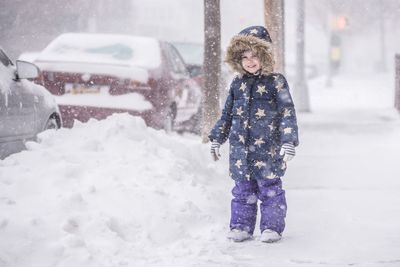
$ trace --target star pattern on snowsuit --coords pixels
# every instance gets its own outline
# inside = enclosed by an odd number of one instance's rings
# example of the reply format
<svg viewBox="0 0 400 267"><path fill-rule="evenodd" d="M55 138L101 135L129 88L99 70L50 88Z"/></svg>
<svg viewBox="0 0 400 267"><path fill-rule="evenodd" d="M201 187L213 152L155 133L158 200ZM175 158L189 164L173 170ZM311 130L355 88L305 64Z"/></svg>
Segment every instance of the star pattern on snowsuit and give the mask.
<svg viewBox="0 0 400 267"><path fill-rule="evenodd" d="M279 80L276 86L276 88L278 93L284 90L284 83L280 81Z"/></svg>
<svg viewBox="0 0 400 267"><path fill-rule="evenodd" d="M285 118L291 116L291 110L286 108L285 108L283 113L283 117Z"/></svg>
<svg viewBox="0 0 400 267"><path fill-rule="evenodd" d="M236 167L240 169L240 168L242 165L242 161L241 160L237 160L235 164Z"/></svg>
<svg viewBox="0 0 400 267"><path fill-rule="evenodd" d="M256 138L254 144L255 145L260 146L266 142L262 139L264 138L259 137L261 138Z"/></svg>
<svg viewBox="0 0 400 267"><path fill-rule="evenodd" d="M238 89L244 92L245 91L247 86L246 83L242 82L240 88Z"/></svg>
<svg viewBox="0 0 400 267"><path fill-rule="evenodd" d="M264 109L260 109L258 108L256 113L255 114L257 117L259 119L265 116L266 116L265 111Z"/></svg>
<svg viewBox="0 0 400 267"><path fill-rule="evenodd" d="M271 122L268 126L271 132L276 129L276 127L274 123L275 122Z"/></svg>
<svg viewBox="0 0 400 267"><path fill-rule="evenodd" d="M266 163L262 161L255 161L257 162L253 165L259 168L260 169L264 166L266 166Z"/></svg>
<svg viewBox="0 0 400 267"><path fill-rule="evenodd" d="M289 127L287 127L283 129L284 134L288 134L292 133L292 131L293 129Z"/></svg>
<svg viewBox="0 0 400 267"><path fill-rule="evenodd" d="M258 35L256 34L258 34L258 30L257 29L253 29L249 32L252 34Z"/></svg>
<svg viewBox="0 0 400 267"><path fill-rule="evenodd" d="M240 116L242 115L244 111L243 110L241 105L239 108L236 108L236 114Z"/></svg>
<svg viewBox="0 0 400 267"><path fill-rule="evenodd" d="M287 166L283 161L283 157L279 156L282 142L289 142L297 145L297 135L296 112L291 100L289 88L285 78L280 74L274 74L265 76L261 75L255 76L246 75L240 76L232 82L230 89L229 102L225 106L224 114L215 126L212 133L213 140L230 141L229 159L231 178L237 181L241 181L263 179L274 179L279 178L285 174ZM224 130L220 133L219 127ZM258 34L262 31L258 29ZM221 127L223 123L227 124Z"/></svg>
<svg viewBox="0 0 400 267"><path fill-rule="evenodd" d="M277 153L275 149L276 148L271 147L270 151L268 153L273 159L275 157Z"/></svg>
<svg viewBox="0 0 400 267"><path fill-rule="evenodd" d="M257 91L255 92L259 93L262 97L263 93L267 93L267 92L264 85L258 85L257 87Z"/></svg>

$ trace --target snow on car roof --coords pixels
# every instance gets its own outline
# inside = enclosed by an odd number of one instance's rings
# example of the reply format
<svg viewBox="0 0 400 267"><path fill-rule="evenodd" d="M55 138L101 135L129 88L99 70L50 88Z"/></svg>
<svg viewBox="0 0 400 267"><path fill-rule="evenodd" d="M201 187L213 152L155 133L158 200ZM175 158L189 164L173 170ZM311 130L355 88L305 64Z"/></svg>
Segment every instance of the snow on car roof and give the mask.
<svg viewBox="0 0 400 267"><path fill-rule="evenodd" d="M105 74L111 74L125 78L134 76L138 80L146 82L148 78L147 72L142 69L151 69L159 67L161 63L161 55L159 42L155 38L124 35L87 33L67 33L61 35L51 42L40 54L35 62L43 70L74 72L83 72Z"/></svg>
<svg viewBox="0 0 400 267"><path fill-rule="evenodd" d="M155 68L159 66L161 62L161 57L159 43L156 39L148 37L144 37L124 35L107 34L85 33L67 33L59 36L48 45L38 57L38 61L55 61L78 62L103 63L110 64L136 66L148 68Z"/></svg>

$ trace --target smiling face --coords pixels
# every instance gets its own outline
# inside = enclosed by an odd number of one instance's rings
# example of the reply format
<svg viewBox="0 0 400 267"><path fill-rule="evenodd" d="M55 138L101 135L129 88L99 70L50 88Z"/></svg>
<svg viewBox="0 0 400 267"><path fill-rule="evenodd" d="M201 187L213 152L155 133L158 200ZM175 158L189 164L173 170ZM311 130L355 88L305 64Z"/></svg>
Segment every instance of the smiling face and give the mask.
<svg viewBox="0 0 400 267"><path fill-rule="evenodd" d="M247 51L243 53L241 59L241 64L244 70L252 74L254 74L259 71L261 67L260 60L257 55L256 55L251 51Z"/></svg>

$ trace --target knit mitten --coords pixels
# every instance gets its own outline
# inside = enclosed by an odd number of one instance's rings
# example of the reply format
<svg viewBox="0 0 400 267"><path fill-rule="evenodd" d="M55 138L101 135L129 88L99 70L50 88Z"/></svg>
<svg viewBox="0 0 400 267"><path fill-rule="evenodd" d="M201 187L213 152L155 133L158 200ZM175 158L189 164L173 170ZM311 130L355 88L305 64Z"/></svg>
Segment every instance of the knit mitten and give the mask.
<svg viewBox="0 0 400 267"><path fill-rule="evenodd" d="M283 156L283 160L285 161L289 161L292 160L296 153L295 152L295 148L293 144L289 143L284 143L281 148L280 151L280 155Z"/></svg>
<svg viewBox="0 0 400 267"><path fill-rule="evenodd" d="M219 150L220 146L220 144L216 141L212 141L211 146L211 154L214 161L216 161L220 159L221 157Z"/></svg>

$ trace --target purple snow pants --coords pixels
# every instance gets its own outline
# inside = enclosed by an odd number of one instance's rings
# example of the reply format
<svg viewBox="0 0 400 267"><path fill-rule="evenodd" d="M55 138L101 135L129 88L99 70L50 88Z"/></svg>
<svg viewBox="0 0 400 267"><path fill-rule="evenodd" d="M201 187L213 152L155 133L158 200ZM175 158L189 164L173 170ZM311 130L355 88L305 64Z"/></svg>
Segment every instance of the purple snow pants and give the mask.
<svg viewBox="0 0 400 267"><path fill-rule="evenodd" d="M244 181L235 181L235 186L232 191L233 197L234 197L231 202L231 215L230 228L243 230L253 234L255 227L257 215L257 200L259 199L261 202L260 206L261 214L260 228L261 232L268 228L281 234L285 227L286 205L285 192L282 188L282 182L280 178L275 179L268 179Z"/></svg>

